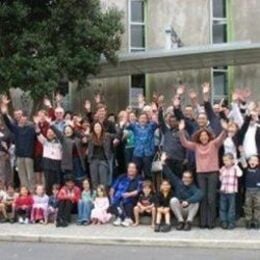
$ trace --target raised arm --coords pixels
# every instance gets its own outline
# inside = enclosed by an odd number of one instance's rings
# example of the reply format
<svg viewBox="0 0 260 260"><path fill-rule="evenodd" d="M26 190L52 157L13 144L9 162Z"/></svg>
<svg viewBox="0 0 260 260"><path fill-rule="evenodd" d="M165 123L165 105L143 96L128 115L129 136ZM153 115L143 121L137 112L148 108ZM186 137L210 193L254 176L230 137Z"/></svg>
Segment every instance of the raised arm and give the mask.
<svg viewBox="0 0 260 260"><path fill-rule="evenodd" d="M182 122L181 120L179 124L180 136L180 140L182 145L186 148L191 150L195 150L196 149L196 145L195 143L188 140L187 140L184 129L185 127L185 123L183 119Z"/></svg>

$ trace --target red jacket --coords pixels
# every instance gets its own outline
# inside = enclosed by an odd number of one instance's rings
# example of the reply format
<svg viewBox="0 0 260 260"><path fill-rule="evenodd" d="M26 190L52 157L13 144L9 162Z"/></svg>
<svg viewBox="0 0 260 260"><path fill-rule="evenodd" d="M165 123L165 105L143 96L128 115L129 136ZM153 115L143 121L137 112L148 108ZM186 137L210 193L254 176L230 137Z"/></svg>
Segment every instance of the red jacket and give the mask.
<svg viewBox="0 0 260 260"><path fill-rule="evenodd" d="M14 204L15 204L15 208L20 208L24 206L26 206L28 208L32 207L33 203L33 199L31 195L26 195L28 196L21 196L17 197Z"/></svg>
<svg viewBox="0 0 260 260"><path fill-rule="evenodd" d="M41 143L37 140L36 139L35 146L35 150L34 154L36 158L37 157L42 156L43 152L43 147ZM42 123L39 123L39 128L41 133L45 138L47 134L47 130L48 130L50 126L48 122L46 121Z"/></svg>
<svg viewBox="0 0 260 260"><path fill-rule="evenodd" d="M71 190L70 190L65 186L63 186L59 192L58 195L58 200L71 200L73 204L74 203L77 203L79 201L81 194L81 193L80 189L76 186Z"/></svg>

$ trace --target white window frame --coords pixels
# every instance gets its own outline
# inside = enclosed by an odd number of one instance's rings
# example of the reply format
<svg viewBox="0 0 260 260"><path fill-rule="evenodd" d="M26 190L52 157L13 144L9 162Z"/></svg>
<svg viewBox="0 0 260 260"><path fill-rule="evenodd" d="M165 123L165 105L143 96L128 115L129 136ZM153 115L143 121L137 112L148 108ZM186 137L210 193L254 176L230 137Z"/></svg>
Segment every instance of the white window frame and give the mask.
<svg viewBox="0 0 260 260"><path fill-rule="evenodd" d="M131 3L134 2L143 2L144 4L144 9L145 9L145 3L146 5L145 0L128 0L128 35L128 50L129 52L142 51L146 51L146 14L145 10L144 11L144 22L135 22L131 20L132 15L131 14ZM131 26L134 25L143 26L144 28L144 47L132 47L131 44Z"/></svg>
<svg viewBox="0 0 260 260"><path fill-rule="evenodd" d="M213 26L216 25L228 25L228 18L226 13L226 17L214 17L213 6L214 6L213 3L214 0L210 0L210 43L213 44L214 44L213 39ZM228 67L225 69L211 67L211 75L212 89L212 93L211 97L212 101L216 100L217 99L221 99L226 97L226 95L215 95L214 78L214 72L223 72L227 74L228 77ZM224 41L223 43L225 43ZM227 5L227 2L226 3Z"/></svg>

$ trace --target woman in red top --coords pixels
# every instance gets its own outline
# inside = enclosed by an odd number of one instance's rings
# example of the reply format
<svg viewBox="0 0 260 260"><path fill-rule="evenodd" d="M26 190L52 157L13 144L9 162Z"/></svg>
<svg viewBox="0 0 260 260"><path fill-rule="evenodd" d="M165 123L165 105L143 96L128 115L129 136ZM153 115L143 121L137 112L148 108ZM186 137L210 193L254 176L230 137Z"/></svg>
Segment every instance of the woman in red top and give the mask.
<svg viewBox="0 0 260 260"><path fill-rule="evenodd" d="M33 203L33 199L29 192L28 188L26 187L21 187L19 195L16 199L14 203L15 220L19 220L17 221L21 224L28 224L31 213L31 211Z"/></svg>
<svg viewBox="0 0 260 260"><path fill-rule="evenodd" d="M215 227L216 209L216 199L218 179L219 169L219 149L223 143L226 136L227 123L225 121L221 121L221 123L223 130L218 137L214 138L212 134L206 129L202 129L195 133L193 142L186 139L184 128L185 126L184 120L179 123L180 136L180 140L183 146L188 149L195 151L197 180L200 188L204 194L203 200L201 201L200 214L200 224L201 228L207 228L211 229Z"/></svg>
<svg viewBox="0 0 260 260"><path fill-rule="evenodd" d="M80 189L76 186L75 185L73 176L66 176L65 183L65 184L61 189L58 194L58 209L56 226L59 227L67 227L70 221L71 217L71 212L73 208L73 205L77 204L80 198L81 193Z"/></svg>

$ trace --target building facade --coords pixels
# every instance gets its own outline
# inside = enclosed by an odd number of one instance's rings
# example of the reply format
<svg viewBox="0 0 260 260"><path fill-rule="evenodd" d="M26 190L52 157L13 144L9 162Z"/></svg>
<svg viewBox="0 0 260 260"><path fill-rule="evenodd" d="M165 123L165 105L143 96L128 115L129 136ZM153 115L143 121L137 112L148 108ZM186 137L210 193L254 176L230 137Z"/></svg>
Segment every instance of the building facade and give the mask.
<svg viewBox="0 0 260 260"><path fill-rule="evenodd" d="M104 9L115 6L124 13L123 22L125 26L125 32L122 38L121 52L139 52L172 48L177 48L234 42L260 42L260 29L258 20L260 24L260 1L253 0L142 0L101 0L101 4ZM212 100L218 100L229 95L233 88L251 87L254 97L259 100L260 96L260 60L258 65L250 65L233 67L224 66L198 70L176 71L164 73L130 75L125 77L91 80L88 88L77 90L76 86L70 86L70 100L73 109L79 111L86 98L92 99L96 91L102 91L111 112L115 112L123 109L130 104L134 105L137 95L141 92L150 99L154 91L164 94L169 102L173 92L173 88L181 81L190 88L199 89L201 84L205 81L210 81L212 85Z"/></svg>

